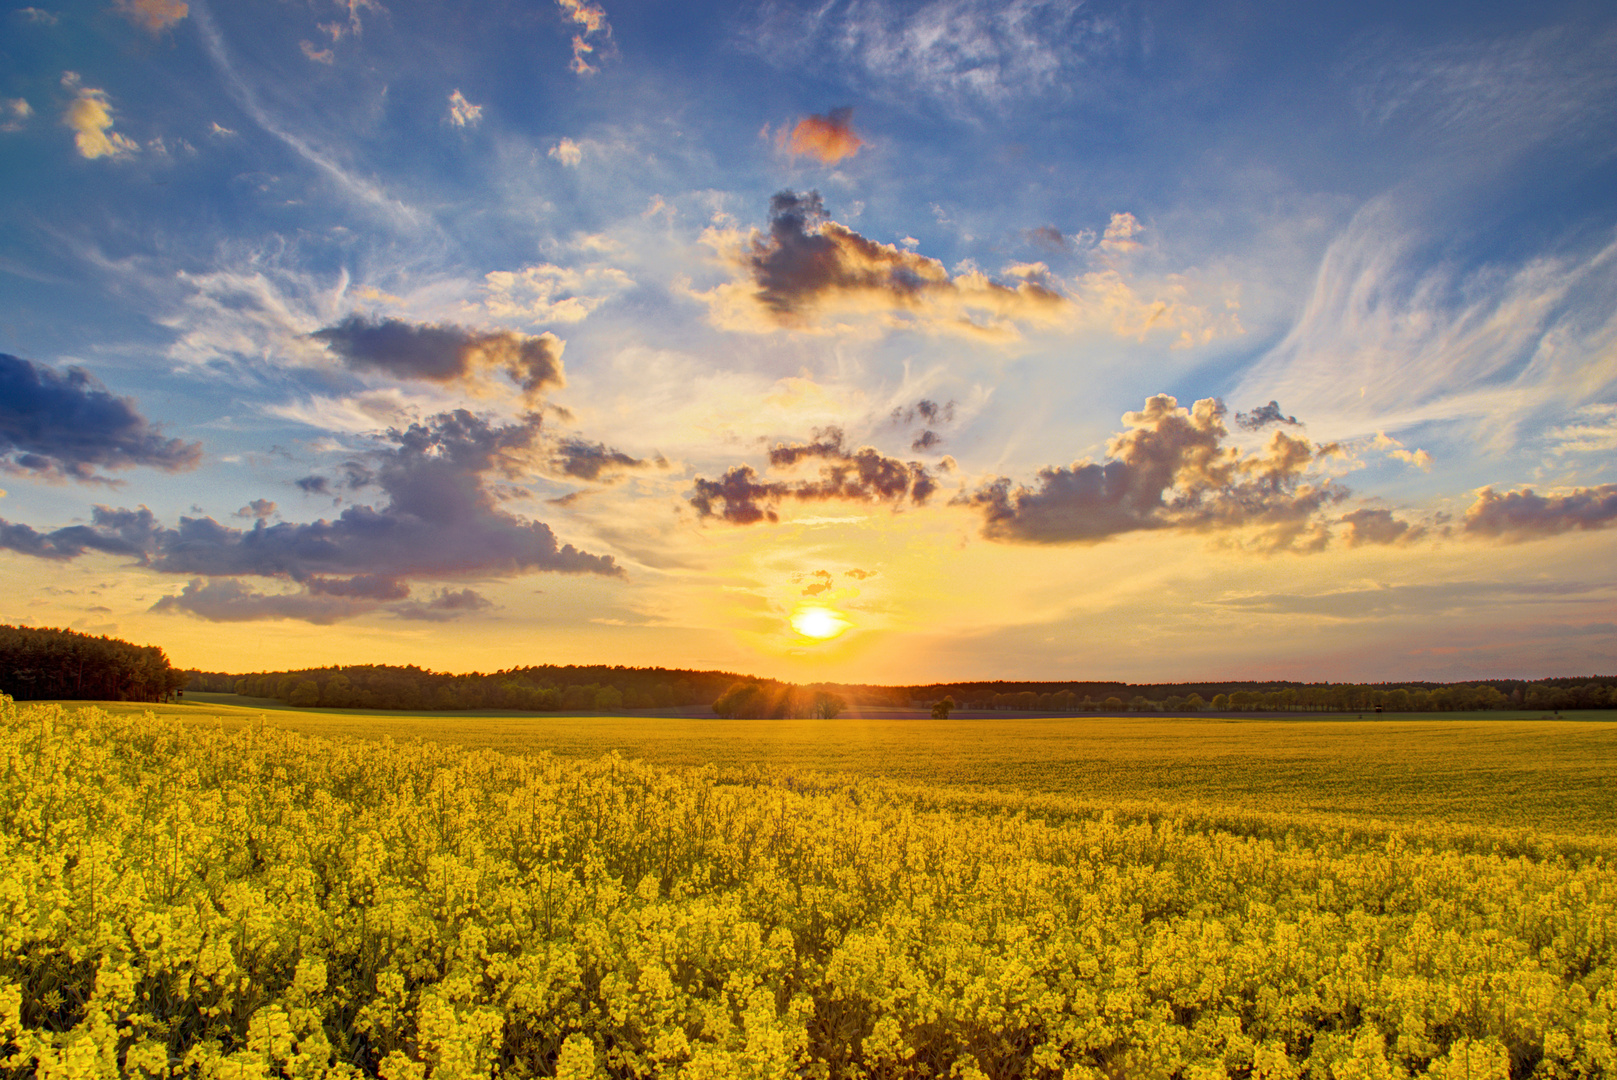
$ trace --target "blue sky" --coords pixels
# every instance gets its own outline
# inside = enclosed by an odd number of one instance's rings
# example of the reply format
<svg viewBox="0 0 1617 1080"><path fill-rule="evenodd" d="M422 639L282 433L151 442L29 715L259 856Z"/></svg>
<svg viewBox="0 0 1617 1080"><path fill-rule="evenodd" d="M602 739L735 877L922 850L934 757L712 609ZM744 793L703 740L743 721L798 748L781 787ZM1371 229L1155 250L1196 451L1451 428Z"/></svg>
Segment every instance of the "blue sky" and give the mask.
<svg viewBox="0 0 1617 1080"><path fill-rule="evenodd" d="M232 670L378 660L459 670L551 661L723 667L805 680L909 681L960 677L1446 679L1608 672L1617 649L1617 315L1617 18L1605 5L1103 5L1048 1L733 5L111 2L9 8L0 51L0 354L2 617L160 642L183 665Z"/></svg>

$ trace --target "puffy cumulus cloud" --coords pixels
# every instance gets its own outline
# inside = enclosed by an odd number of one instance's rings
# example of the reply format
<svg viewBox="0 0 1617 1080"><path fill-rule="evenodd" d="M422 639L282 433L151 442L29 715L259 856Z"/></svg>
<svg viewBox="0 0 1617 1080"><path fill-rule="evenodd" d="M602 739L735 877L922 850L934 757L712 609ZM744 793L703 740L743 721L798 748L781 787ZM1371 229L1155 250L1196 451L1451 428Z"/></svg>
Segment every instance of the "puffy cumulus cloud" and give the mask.
<svg viewBox="0 0 1617 1080"><path fill-rule="evenodd" d="M388 500L383 505L350 505L335 520L271 525L261 518L249 529L232 528L209 517L181 518L176 528L161 527L149 512L97 508L91 524L42 533L0 520L0 546L42 558L68 560L89 551L130 556L156 571L194 578L180 595L159 602L158 611L186 611L208 618L297 618L313 621L350 617L408 597L408 582L507 577L539 571L621 577L614 559L561 544L547 524L515 517L501 509L490 484L526 475L543 451L538 416L498 427L462 409L387 435L391 445L371 452L358 479L378 487ZM259 593L233 580L248 577L276 579L301 585L300 592Z"/></svg>
<svg viewBox="0 0 1617 1080"><path fill-rule="evenodd" d="M583 155L581 146L570 138L563 137L547 151L547 155L568 167L576 167L581 163Z"/></svg>
<svg viewBox="0 0 1617 1080"><path fill-rule="evenodd" d="M354 313L340 322L309 335L325 344L351 370L380 372L398 379L461 384L472 392L489 393L493 388L489 376L502 373L520 388L526 400L535 401L549 388L565 384L561 358L564 342L550 333L534 336L508 331L481 332L451 324L418 324L391 318L375 320Z"/></svg>
<svg viewBox="0 0 1617 1080"><path fill-rule="evenodd" d="M853 131L851 124L852 107L839 107L822 116L815 114L801 120L788 132L782 130L777 144L786 152L794 156L812 157L826 164L835 164L858 153L864 141Z"/></svg>
<svg viewBox="0 0 1617 1080"><path fill-rule="evenodd" d="M76 89L76 96L63 115L62 123L75 132L74 141L80 155L86 159L129 156L139 151L138 145L134 140L111 130L114 124L110 98L103 90L78 85L78 76L70 72L63 77L63 85Z"/></svg>
<svg viewBox="0 0 1617 1080"><path fill-rule="evenodd" d="M278 505L273 501L265 499L255 499L236 511L234 516L239 518L254 519L266 519L276 514Z"/></svg>
<svg viewBox="0 0 1617 1080"><path fill-rule="evenodd" d="M1236 412L1235 419L1237 426L1250 431L1257 431L1272 425L1280 425L1296 427L1302 426L1295 416L1287 416L1281 410L1276 400L1271 400L1268 404L1254 409L1249 413Z"/></svg>
<svg viewBox="0 0 1617 1080"><path fill-rule="evenodd" d="M1064 314L1069 302L1045 281L1030 275L1013 285L997 282L974 270L951 276L941 262L900 247L873 241L826 217L820 194L783 191L771 198L769 232L709 229L703 237L745 277L701 295L710 305L716 322L724 328L766 331L783 327L808 327L824 315L874 314L893 323L991 336L1014 336L1018 321L1054 322Z"/></svg>
<svg viewBox="0 0 1617 1080"><path fill-rule="evenodd" d="M779 443L768 452L772 469L790 470L805 462L821 462L817 478L763 480L750 465L733 466L718 481L697 477L689 501L700 517L718 517L739 525L779 521L778 504L787 499L805 502L844 501L856 502L924 505L936 490L936 483L921 462L901 462L867 446L850 451L840 428L819 429L810 443Z"/></svg>
<svg viewBox="0 0 1617 1080"><path fill-rule="evenodd" d="M162 531L150 509L129 510L97 506L93 508L91 525L68 526L42 534L26 524L16 524L0 519L0 547L36 557L56 561L69 560L90 552L131 557L144 560L156 545Z"/></svg>
<svg viewBox="0 0 1617 1080"><path fill-rule="evenodd" d="M1104 232L1100 244L1101 248L1108 251L1124 253L1138 250L1144 245L1134 238L1144 232L1144 226L1139 223L1132 213L1122 212L1112 214L1108 225Z"/></svg>
<svg viewBox="0 0 1617 1080"><path fill-rule="evenodd" d="M624 271L609 267L580 270L565 268L550 264L537 264L514 271L493 271L485 275L483 309L496 319L534 323L576 323L585 319L614 295L632 287L635 283Z"/></svg>
<svg viewBox="0 0 1617 1080"><path fill-rule="evenodd" d="M596 51L596 46L590 39L610 39L612 31L604 9L585 0L557 0L563 15L583 29L573 36L573 57L569 67L575 74L586 75L595 73L599 68L589 63L588 57Z"/></svg>
<svg viewBox="0 0 1617 1080"><path fill-rule="evenodd" d="M171 472L189 470L200 462L201 444L166 438L139 414L132 399L112 395L90 374L74 366L61 371L0 352L0 470L43 478L107 482L96 470L148 466Z"/></svg>
<svg viewBox="0 0 1617 1080"><path fill-rule="evenodd" d="M1339 520L1345 527L1345 541L1348 547L1375 546L1400 546L1414 542L1424 537L1428 531L1425 526L1411 523L1398 519L1389 511L1383 509L1363 508L1343 515Z"/></svg>
<svg viewBox="0 0 1617 1080"><path fill-rule="evenodd" d="M1565 494L1541 496L1529 488L1499 494L1490 487L1481 489L1464 516L1463 530L1466 535L1506 542L1521 542L1555 535L1574 530L1597 530L1617 524L1617 483L1577 489Z"/></svg>
<svg viewBox="0 0 1617 1080"><path fill-rule="evenodd" d="M0 99L0 132L7 133L17 132L23 129L33 114L33 110L29 103L23 98Z"/></svg>
<svg viewBox="0 0 1617 1080"><path fill-rule="evenodd" d="M126 18L155 34L185 18L188 13L188 4L175 0L115 0L115 9Z"/></svg>
<svg viewBox="0 0 1617 1080"><path fill-rule="evenodd" d="M449 123L462 128L479 124L482 118L483 106L471 103L463 95L458 87L449 94L447 118Z"/></svg>
<svg viewBox="0 0 1617 1080"><path fill-rule="evenodd" d="M1370 443L1372 449L1384 451L1387 457L1420 469L1429 472L1434 459L1427 451L1418 448L1413 450L1406 448L1403 443L1379 430Z"/></svg>
<svg viewBox="0 0 1617 1080"><path fill-rule="evenodd" d="M1042 468L1031 488L1001 476L954 500L978 510L984 517L983 536L996 541L1039 544L1094 543L1131 532L1159 529L1202 531L1256 530L1258 547L1268 550L1318 550L1328 543L1329 531L1319 514L1349 493L1326 479L1311 484L1304 477L1311 463L1338 451L1334 445L1320 446L1276 430L1262 452L1247 454L1226 445L1225 408L1217 399L1202 399L1186 410L1170 395L1148 398L1144 410L1123 414L1127 429L1108 443L1109 461Z"/></svg>

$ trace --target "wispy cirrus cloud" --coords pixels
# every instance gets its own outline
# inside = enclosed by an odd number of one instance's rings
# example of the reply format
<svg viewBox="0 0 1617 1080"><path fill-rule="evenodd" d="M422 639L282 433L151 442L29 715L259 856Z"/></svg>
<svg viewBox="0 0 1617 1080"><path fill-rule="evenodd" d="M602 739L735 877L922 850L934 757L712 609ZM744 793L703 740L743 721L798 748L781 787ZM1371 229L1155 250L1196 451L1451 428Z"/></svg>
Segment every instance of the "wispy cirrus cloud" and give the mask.
<svg viewBox="0 0 1617 1080"><path fill-rule="evenodd" d="M978 0L938 0L903 6L879 0L834 0L821 4L768 3L737 37L737 44L781 67L828 69L867 91L909 101L918 94L951 108L986 105L1005 107L1019 99L1069 91L1096 61L1116 55L1123 36L1118 21L1094 13L1076 0L1010 0L996 4Z"/></svg>

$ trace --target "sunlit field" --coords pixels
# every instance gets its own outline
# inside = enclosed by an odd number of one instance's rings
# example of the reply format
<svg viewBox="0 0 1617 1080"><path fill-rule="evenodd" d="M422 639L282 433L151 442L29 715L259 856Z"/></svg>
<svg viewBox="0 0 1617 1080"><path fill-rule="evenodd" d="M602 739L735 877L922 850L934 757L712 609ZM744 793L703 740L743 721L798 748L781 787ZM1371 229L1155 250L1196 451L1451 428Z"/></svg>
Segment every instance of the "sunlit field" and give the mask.
<svg viewBox="0 0 1617 1080"><path fill-rule="evenodd" d="M659 766L757 766L788 774L806 771L856 774L903 783L1068 796L1105 803L1190 803L1263 812L1345 814L1390 821L1428 820L1571 833L1617 833L1617 712L1569 712L1576 719L1542 720L1539 713L1419 714L1356 719L1218 719L1153 716L980 718L937 721L922 714L874 718L759 720L646 716L332 711L296 710L258 699L243 707L231 695L203 695L207 700L158 709L192 723L234 726L258 722L306 734L430 741L510 752L547 751L567 757L593 758L611 752ZM147 706L104 706L139 713Z"/></svg>
<svg viewBox="0 0 1617 1080"><path fill-rule="evenodd" d="M12 1077L369 1077L416 1080L492 1077L876 1078L1528 1080L1609 1077L1617 1070L1617 882L1609 805L1595 778L1610 765L1612 724L1498 721L1248 722L1166 719L803 722L251 713L216 704L144 710L0 705L0 1071ZM1533 816L1581 837L1519 827ZM467 750L415 738L453 733Z"/></svg>

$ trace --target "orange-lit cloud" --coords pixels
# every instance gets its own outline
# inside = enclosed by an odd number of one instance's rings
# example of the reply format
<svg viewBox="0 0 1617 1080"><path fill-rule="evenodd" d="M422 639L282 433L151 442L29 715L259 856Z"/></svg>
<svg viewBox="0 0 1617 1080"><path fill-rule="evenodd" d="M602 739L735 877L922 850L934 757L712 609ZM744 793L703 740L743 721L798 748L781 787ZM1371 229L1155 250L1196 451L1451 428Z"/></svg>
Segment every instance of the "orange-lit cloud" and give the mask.
<svg viewBox="0 0 1617 1080"><path fill-rule="evenodd" d="M581 75L593 74L599 69L586 58L597 50L588 39L596 35L606 38L611 38L611 28L603 8L584 0L556 0L564 15L582 28L582 33L574 34L572 41L573 57L569 67L575 73Z"/></svg>
<svg viewBox="0 0 1617 1080"><path fill-rule="evenodd" d="M125 17L155 34L185 18L188 13L188 4L175 0L115 0L115 9Z"/></svg>
<svg viewBox="0 0 1617 1080"><path fill-rule="evenodd" d="M716 322L727 329L766 331L785 327L805 328L829 314L875 315L892 323L990 338L1016 337L1018 321L1054 322L1061 317L1069 301L1048 284L1040 266L1013 268L1014 285L995 281L975 269L951 275L938 260L892 245L875 242L826 217L820 194L783 191L772 197L769 237L753 232L709 230L706 239L745 277L700 296L710 304Z"/></svg>
<svg viewBox="0 0 1617 1080"><path fill-rule="evenodd" d="M1314 484L1304 479L1311 463L1337 452L1336 445L1319 446L1276 429L1262 453L1247 454L1226 445L1225 406L1216 399L1203 399L1187 410L1166 394L1148 399L1143 410L1122 416L1128 428L1108 443L1109 460L1042 468L1032 488L1001 477L954 501L977 508L984 516L983 536L1005 542L1041 544L1094 543L1140 530L1167 529L1198 531L1257 529L1262 550L1318 551L1327 545L1330 532L1318 514L1349 494L1326 478Z"/></svg>
<svg viewBox="0 0 1617 1080"><path fill-rule="evenodd" d="M132 139L111 130L114 124L109 96L103 90L79 86L75 99L64 113L63 124L75 131L75 144L81 156L88 159L125 156L137 152L139 147ZM64 86L77 87L78 77L70 72L63 79Z"/></svg>
<svg viewBox="0 0 1617 1080"><path fill-rule="evenodd" d="M855 155L864 143L851 127L852 108L842 107L832 110L826 115L812 115L802 120L788 133L783 131L779 138L779 145L791 155L812 157L826 164L833 164Z"/></svg>
<svg viewBox="0 0 1617 1080"><path fill-rule="evenodd" d="M1597 530L1617 525L1617 483L1577 489L1562 495L1540 496L1530 488L1498 494L1490 486L1479 491L1477 499L1466 513L1463 527L1467 535L1509 542L1518 542L1546 537L1574 530Z"/></svg>
<svg viewBox="0 0 1617 1080"><path fill-rule="evenodd" d="M482 119L483 106L472 103L465 98L458 88L449 95L448 121L458 127L476 126Z"/></svg>

